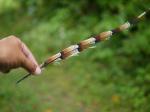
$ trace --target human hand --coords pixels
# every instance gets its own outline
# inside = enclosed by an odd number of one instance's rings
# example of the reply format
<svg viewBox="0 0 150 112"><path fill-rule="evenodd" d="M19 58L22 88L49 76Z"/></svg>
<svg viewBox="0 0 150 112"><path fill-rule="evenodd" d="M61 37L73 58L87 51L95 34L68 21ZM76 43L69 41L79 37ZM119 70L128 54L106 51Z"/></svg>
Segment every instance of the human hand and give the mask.
<svg viewBox="0 0 150 112"><path fill-rule="evenodd" d="M7 73L12 69L21 67L25 69L32 74L40 74L41 72L41 70L39 66L31 52L23 42L18 38L14 36L9 36L5 38L0 40L0 71L4 73Z"/></svg>

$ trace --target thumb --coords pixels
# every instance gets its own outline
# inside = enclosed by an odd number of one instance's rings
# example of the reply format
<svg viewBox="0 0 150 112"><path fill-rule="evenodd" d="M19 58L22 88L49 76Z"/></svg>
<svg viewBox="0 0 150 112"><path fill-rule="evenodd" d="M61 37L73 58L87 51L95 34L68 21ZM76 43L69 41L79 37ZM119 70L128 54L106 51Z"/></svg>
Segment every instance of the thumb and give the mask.
<svg viewBox="0 0 150 112"><path fill-rule="evenodd" d="M23 55L22 58L22 67L24 68L29 72L33 74L40 74L41 72L41 70L39 66L31 52L26 45L22 42L21 48L23 49L21 51Z"/></svg>
<svg viewBox="0 0 150 112"><path fill-rule="evenodd" d="M24 56L22 57L25 59L22 59L22 67L28 71L29 72L33 74L40 74L41 72L41 70L39 66L35 64L28 58Z"/></svg>

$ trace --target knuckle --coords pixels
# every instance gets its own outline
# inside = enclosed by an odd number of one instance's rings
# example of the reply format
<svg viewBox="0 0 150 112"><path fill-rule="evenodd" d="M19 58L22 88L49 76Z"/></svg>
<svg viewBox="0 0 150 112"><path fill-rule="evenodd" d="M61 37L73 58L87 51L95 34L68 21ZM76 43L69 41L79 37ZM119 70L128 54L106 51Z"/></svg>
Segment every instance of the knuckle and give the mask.
<svg viewBox="0 0 150 112"><path fill-rule="evenodd" d="M14 42L13 43L18 45L21 46L21 40L17 37L13 35L12 35L7 38L11 40L10 41Z"/></svg>
<svg viewBox="0 0 150 112"><path fill-rule="evenodd" d="M19 41L21 40L17 37L13 35L9 35L11 36L7 37L15 41Z"/></svg>
<svg viewBox="0 0 150 112"><path fill-rule="evenodd" d="M11 35L7 38L18 39L16 36L12 35Z"/></svg>

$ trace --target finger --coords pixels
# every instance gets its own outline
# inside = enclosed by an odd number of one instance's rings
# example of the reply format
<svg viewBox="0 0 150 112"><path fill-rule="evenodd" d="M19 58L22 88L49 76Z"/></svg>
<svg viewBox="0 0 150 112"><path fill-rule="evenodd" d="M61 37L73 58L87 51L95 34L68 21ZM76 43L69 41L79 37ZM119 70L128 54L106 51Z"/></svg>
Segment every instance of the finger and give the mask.
<svg viewBox="0 0 150 112"><path fill-rule="evenodd" d="M31 52L28 48L23 42L22 44L22 51L24 55L28 58L36 65L38 65L38 64Z"/></svg>
<svg viewBox="0 0 150 112"><path fill-rule="evenodd" d="M41 70L37 62L31 52L26 45L22 42L21 44L22 50L22 52L24 56L23 63L23 67L29 71L30 72L34 74L40 74L41 72Z"/></svg>
<svg viewBox="0 0 150 112"><path fill-rule="evenodd" d="M38 66L34 64L31 60L24 56L22 56L22 67L32 74L40 74L41 72L40 68L38 67L36 67Z"/></svg>

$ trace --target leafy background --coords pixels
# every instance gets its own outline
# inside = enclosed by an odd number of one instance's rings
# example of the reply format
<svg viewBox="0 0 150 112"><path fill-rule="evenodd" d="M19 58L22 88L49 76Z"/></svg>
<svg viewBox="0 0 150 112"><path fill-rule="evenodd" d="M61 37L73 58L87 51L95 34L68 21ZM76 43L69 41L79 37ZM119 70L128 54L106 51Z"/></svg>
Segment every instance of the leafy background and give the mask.
<svg viewBox="0 0 150 112"><path fill-rule="evenodd" d="M0 76L0 112L149 112L150 108L149 104L150 102L150 37L149 16L148 16L136 26L115 36L108 41L103 42L97 45L96 49L90 49L80 54L80 56L71 58L58 64L52 64L46 69L44 71L41 76L33 77L26 80L16 87L15 81L25 73L25 71L21 69L13 70L9 74ZM72 44L74 44L94 34L95 34L112 29L143 12L145 10L150 6L149 0L79 0L81 1L73 0L5 0L0 0L0 37L3 38L12 35L16 35L27 44L39 62L40 63L49 56Z"/></svg>

